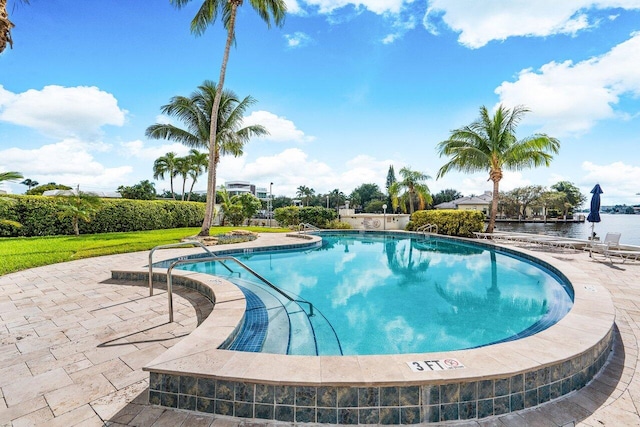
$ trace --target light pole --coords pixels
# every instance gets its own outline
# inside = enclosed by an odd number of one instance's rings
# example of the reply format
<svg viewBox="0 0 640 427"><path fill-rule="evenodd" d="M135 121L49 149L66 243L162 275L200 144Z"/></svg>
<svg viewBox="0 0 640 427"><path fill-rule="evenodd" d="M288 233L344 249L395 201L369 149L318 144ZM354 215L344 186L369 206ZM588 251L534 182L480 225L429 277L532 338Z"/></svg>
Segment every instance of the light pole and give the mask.
<svg viewBox="0 0 640 427"><path fill-rule="evenodd" d="M386 230L386 213L387 205L385 204L382 205L383 211L383 230Z"/></svg>
<svg viewBox="0 0 640 427"><path fill-rule="evenodd" d="M272 190L273 182L271 182L270 185L270 190L268 202L268 207L269 223L269 227L271 227L272 209L273 195Z"/></svg>

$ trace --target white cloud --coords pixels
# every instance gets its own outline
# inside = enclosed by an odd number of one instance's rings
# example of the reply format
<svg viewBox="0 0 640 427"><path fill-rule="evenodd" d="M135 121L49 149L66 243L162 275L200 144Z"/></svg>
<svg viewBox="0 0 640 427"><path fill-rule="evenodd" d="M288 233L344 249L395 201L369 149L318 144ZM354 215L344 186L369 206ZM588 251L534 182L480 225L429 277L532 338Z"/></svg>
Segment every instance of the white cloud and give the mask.
<svg viewBox="0 0 640 427"><path fill-rule="evenodd" d="M243 121L245 126L257 124L263 125L269 132L269 136L261 137L267 140L282 142L312 142L316 137L306 135L302 130L298 129L292 121L269 112L265 111L256 111L247 116Z"/></svg>
<svg viewBox="0 0 640 427"><path fill-rule="evenodd" d="M599 20L588 16L589 12L600 9L622 8L627 9L640 9L640 0L574 0L570 1L542 0L533 1L525 0L514 0L507 2L499 0L488 0L480 2L473 0L430 0L423 21L425 28L433 34L437 34L442 23L454 31L460 33L458 42L470 48L479 48L494 40L503 40L515 36L527 36L544 37L556 34L568 34L573 35L578 32L597 25Z"/></svg>
<svg viewBox="0 0 640 427"><path fill-rule="evenodd" d="M600 184L604 193L602 197L604 205L609 205L621 203L630 205L639 203L637 194L640 190L640 166L632 166L620 161L609 164L601 165L596 164L587 161L582 163L581 167L586 173L581 179L579 184L582 192L588 195L591 190L596 183Z"/></svg>
<svg viewBox="0 0 640 427"><path fill-rule="evenodd" d="M287 8L287 14L298 15L304 15L304 12L300 7L299 3L295 0L285 0L285 1Z"/></svg>
<svg viewBox="0 0 640 427"><path fill-rule="evenodd" d="M598 121L619 116L625 119L625 116L615 111L614 107L624 95L640 96L640 75L637 64L640 63L640 33L634 33L630 39L616 46L605 54L575 64L569 60L561 63L553 62L544 65L537 71L530 69L522 70L515 82L503 82L495 91L500 97L500 102L507 106L525 105L532 110L525 118L526 122L542 126L544 131L557 136L569 133L582 133L587 131Z"/></svg>
<svg viewBox="0 0 640 427"><path fill-rule="evenodd" d="M399 13L403 4L403 0L306 0L305 3L309 5L318 7L318 12L322 14L329 14L335 10L351 5L357 8L365 9L377 14L395 13Z"/></svg>
<svg viewBox="0 0 640 427"><path fill-rule="evenodd" d="M403 19L400 15L397 15L395 20L392 25L394 32L389 34L382 39L382 44L391 44L403 36L409 31L416 27L416 21L414 16L409 16Z"/></svg>
<svg viewBox="0 0 640 427"><path fill-rule="evenodd" d="M391 160L380 160L367 156L358 156L337 167L332 167L320 161L309 159L309 155L299 148L291 148L272 156L261 157L249 162L246 156L238 158L228 157L222 158L218 170L218 176L220 184L233 180L247 180L261 187L269 187L270 182L274 183L273 189L274 195L294 196L298 187L304 185L311 187L318 193L327 193L336 188L348 195L355 188L364 183L377 183L383 192L388 166L392 164L397 172L402 166Z"/></svg>
<svg viewBox="0 0 640 427"><path fill-rule="evenodd" d="M110 168L105 166L95 159L90 151L103 151L109 148L103 144L87 144L75 139L68 138L57 143L45 145L35 149L22 149L14 147L0 151L0 168L22 171L25 176L43 183L52 182L69 185L88 185L96 188L113 189L125 182L126 177L133 172L132 166L123 166Z"/></svg>
<svg viewBox="0 0 640 427"><path fill-rule="evenodd" d="M114 96L95 87L80 86L76 87L66 87L51 85L39 90L32 89L19 94L12 93L0 86L0 121L7 122L32 128L48 136L62 138L97 139L101 134L101 128L106 125L120 126L124 124L127 111L119 108Z"/></svg>
<svg viewBox="0 0 640 427"><path fill-rule="evenodd" d="M292 34L285 34L284 36L287 41L287 47L292 48L298 48L305 47L312 43L313 39L308 35L302 32L296 32Z"/></svg>
<svg viewBox="0 0 640 427"><path fill-rule="evenodd" d="M159 157L164 155L169 152L173 152L180 156L184 156L188 154L190 148L178 143L167 144L147 146L147 144L140 140L135 140L133 141L125 142L120 144L121 146L120 153L127 157L133 157L145 160L149 160L153 161ZM201 151L206 151L205 147L198 150Z"/></svg>

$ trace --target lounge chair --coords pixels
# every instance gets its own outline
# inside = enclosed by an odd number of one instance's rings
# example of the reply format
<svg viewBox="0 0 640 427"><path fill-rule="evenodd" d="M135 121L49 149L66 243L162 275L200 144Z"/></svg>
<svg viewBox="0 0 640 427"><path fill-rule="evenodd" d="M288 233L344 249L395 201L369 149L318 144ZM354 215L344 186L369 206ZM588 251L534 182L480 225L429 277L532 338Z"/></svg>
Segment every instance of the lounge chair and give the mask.
<svg viewBox="0 0 640 427"><path fill-rule="evenodd" d="M640 251L636 250L611 249L606 249L604 252L605 257L607 257L611 263L613 262L612 257L617 257L622 258L624 264L627 260L638 261L640 260Z"/></svg>
<svg viewBox="0 0 640 427"><path fill-rule="evenodd" d="M592 257L593 253L597 253L605 255L605 251L620 249L620 242L621 233L607 233L604 240L602 242L598 241L591 241L584 249L590 251L590 257Z"/></svg>

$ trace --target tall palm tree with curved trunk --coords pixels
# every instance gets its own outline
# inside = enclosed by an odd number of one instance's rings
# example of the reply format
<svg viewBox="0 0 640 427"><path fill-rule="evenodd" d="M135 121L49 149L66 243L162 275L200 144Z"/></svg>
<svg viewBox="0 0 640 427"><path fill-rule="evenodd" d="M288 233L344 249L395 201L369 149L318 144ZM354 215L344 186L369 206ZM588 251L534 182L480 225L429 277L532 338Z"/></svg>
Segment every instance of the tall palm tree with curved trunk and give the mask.
<svg viewBox="0 0 640 427"><path fill-rule="evenodd" d="M189 164L189 170L188 172L189 176L192 180L190 188L187 199L189 202L195 184L197 180L204 172L208 170L208 154L195 149L191 149L189 154L187 157Z"/></svg>
<svg viewBox="0 0 640 427"><path fill-rule="evenodd" d="M154 173L153 178L156 179L164 179L167 174L170 180L170 188L173 200L175 200L175 196L173 183L173 179L176 175L176 169L178 158L175 152L169 152L154 161L153 170Z"/></svg>
<svg viewBox="0 0 640 427"><path fill-rule="evenodd" d="M523 116L530 110L523 106L516 106L511 110L500 105L492 117L485 106L480 107L480 118L471 124L452 131L449 139L439 143L437 149L441 157L446 156L450 157L449 162L442 166L437 175L437 179L452 170L470 173L489 171L489 180L493 182L493 196L487 233L493 232L498 209L499 189L499 183L503 176L503 170L518 170L535 166L549 166L554 154L558 154L560 147L560 141L545 134L535 134L517 141L515 133L518 124Z"/></svg>
<svg viewBox="0 0 640 427"><path fill-rule="evenodd" d="M204 0L191 22L191 32L197 35L202 35L208 26L214 23L220 12L222 16L222 22L227 31L227 35L217 87L211 109L210 117L212 117L209 134L209 166L207 188L207 200L204 220L200 235L207 235L214 216L216 191L216 171L217 165L215 149L219 127L216 121L220 118L219 110L222 100L224 83L231 45L235 42L235 25L238 7L243 4L243 0ZM272 19L277 26L283 26L286 10L286 4L284 0L249 0L251 6L266 23L270 29ZM191 0L169 0L175 7L181 8L191 2Z"/></svg>
<svg viewBox="0 0 640 427"><path fill-rule="evenodd" d="M208 158L209 178L207 189L207 209L200 233L201 236L208 236L213 216L213 209L211 213L211 218L207 218L207 212L210 204L215 207L215 191L211 195L211 188L215 190L217 166L222 155L242 156L245 144L253 137L268 135L268 131L262 125L255 125L243 126L243 118L246 110L257 101L249 95L241 100L233 91L224 90L221 97L220 106L217 110L218 116L216 120L211 120L211 113L217 90L217 85L210 81L206 81L188 97L178 96L171 98L170 102L162 107L161 111L168 116L177 117L185 126L185 130L171 124L155 124L148 127L145 134L151 138L172 140L192 148L207 148L209 152ZM210 138L212 122L216 127L216 139L212 145Z"/></svg>
<svg viewBox="0 0 640 427"><path fill-rule="evenodd" d="M432 200L428 186L423 182L431 178L430 176L418 171L414 171L407 167L403 167L399 172L401 180L391 184L389 191L394 209L398 208L400 199L408 199L410 213L414 213L414 199L418 199L419 209L424 209L426 205ZM400 192L405 190L404 196L399 196Z"/></svg>

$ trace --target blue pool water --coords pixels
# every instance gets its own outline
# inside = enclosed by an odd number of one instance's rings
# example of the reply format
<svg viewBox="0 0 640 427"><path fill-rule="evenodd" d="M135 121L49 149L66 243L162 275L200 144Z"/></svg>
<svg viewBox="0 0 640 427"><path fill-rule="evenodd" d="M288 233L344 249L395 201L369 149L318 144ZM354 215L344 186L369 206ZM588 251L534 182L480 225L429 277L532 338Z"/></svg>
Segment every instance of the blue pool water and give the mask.
<svg viewBox="0 0 640 427"><path fill-rule="evenodd" d="M417 353L466 349L519 338L545 329L563 317L572 306L572 289L550 271L521 258L485 247L444 239L403 234L322 233L322 247L301 251L259 252L234 256L287 293L313 305L314 315L309 317L309 304L294 304L262 286L250 275L235 268L231 275L217 263L201 263L187 266L191 269L224 276L237 283L253 303L244 323L250 334L246 351L285 352L291 354L347 354L351 355ZM262 335L257 340L250 337L256 335L254 317L260 319ZM269 319L269 332L264 332L265 315ZM237 343L233 349L244 350Z"/></svg>

